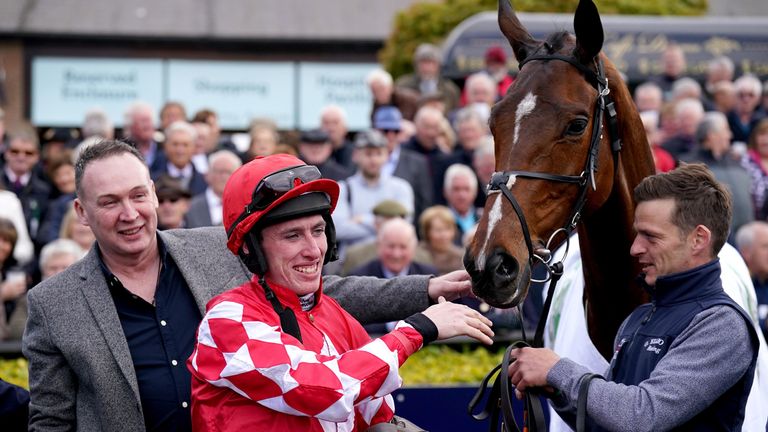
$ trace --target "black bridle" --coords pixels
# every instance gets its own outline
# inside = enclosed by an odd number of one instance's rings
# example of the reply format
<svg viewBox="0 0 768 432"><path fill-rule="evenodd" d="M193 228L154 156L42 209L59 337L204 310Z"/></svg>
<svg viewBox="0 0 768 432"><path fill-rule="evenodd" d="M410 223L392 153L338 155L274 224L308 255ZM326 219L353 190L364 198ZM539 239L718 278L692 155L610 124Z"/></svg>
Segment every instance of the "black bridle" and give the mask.
<svg viewBox="0 0 768 432"><path fill-rule="evenodd" d="M618 136L618 125L614 103L609 95L608 81L604 73L602 60L596 57L595 64L596 72L585 66L573 57L558 55L536 55L527 58L518 65L521 70L525 64L535 60L557 60L566 62L577 68L597 91L597 100L595 105L588 156L582 173L577 176L525 171L506 171L494 173L487 187L487 195L501 192L512 206L520 222L529 255L529 263L532 267L537 259L545 264L548 272L547 280L531 280L535 282L545 282L562 270L555 265L550 264L552 242L559 233L564 233L566 243L580 219L583 208L587 201L588 183L596 190L595 174L598 168L599 145L602 138L603 116L607 117L608 134L612 139L612 149L614 160L614 175L617 168L618 156L622 144ZM518 177L579 185L578 198L568 218L562 227L553 232L544 249L534 249L526 220L521 207L510 190L510 181Z"/></svg>
<svg viewBox="0 0 768 432"><path fill-rule="evenodd" d="M619 136L617 114L604 71L602 60L596 57L594 71L572 57L554 54L530 56L519 64L520 71L530 61L539 60L543 61L556 60L566 62L577 68L597 91L597 98L594 111L589 150L584 169L579 176L526 171L506 171L494 173L487 187L487 195L501 193L511 205L518 217L529 254L529 264L531 268L539 261L545 265L548 274L544 280L531 279L532 282L550 282L547 298L543 306L534 337L532 347L543 347L543 334L555 288L564 270L563 262L567 257L570 237L581 218L583 209L586 203L589 186L596 190L595 174L598 168L598 160L604 117L607 125L614 162L614 178L618 169L618 156L622 146ZM534 249L528 226L522 209L510 189L517 177L579 185L578 197L570 214L564 225L551 234L544 248ZM525 332L523 327L523 341L516 342L506 349L502 363L492 370L486 377L469 405L469 413L477 420L491 419L490 430L496 431L500 409L504 420L502 427L504 431L510 431L513 426L519 431L512 412L512 391L508 373L511 349L527 346ZM545 431L543 412L538 396L526 393L524 410L527 414L528 430L532 432ZM566 249L559 262L552 263L551 248L554 240L560 233L564 234ZM480 402L490 379L499 370L483 412L473 415L474 407ZM591 375L589 379L582 380L579 399L585 399L589 380L595 376ZM578 418L583 426L585 407L579 404Z"/></svg>

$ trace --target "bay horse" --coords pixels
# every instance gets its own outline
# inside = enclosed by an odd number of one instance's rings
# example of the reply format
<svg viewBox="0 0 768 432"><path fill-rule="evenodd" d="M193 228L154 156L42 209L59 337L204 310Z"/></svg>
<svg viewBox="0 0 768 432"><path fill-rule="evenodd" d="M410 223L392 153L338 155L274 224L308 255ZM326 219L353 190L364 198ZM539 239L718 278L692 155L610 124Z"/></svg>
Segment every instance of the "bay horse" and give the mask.
<svg viewBox="0 0 768 432"><path fill-rule="evenodd" d="M521 67L516 80L504 98L493 107L489 122L495 140L496 166L484 212L464 259L465 265L471 276L474 293L493 306L504 308L516 306L525 299L530 284L533 265L538 262L549 263L551 250L568 241L567 235L575 228L578 232L585 280L584 300L590 339L607 360L612 354L615 334L624 318L638 305L648 299L635 280L641 269L629 253L633 238L633 189L643 178L656 172L644 129L629 92L613 63L601 52L604 36L599 14L592 0L581 0L574 15L574 35L564 31L553 33L544 40L535 40L520 22L508 0L499 0L498 20L501 30L512 47Z"/></svg>

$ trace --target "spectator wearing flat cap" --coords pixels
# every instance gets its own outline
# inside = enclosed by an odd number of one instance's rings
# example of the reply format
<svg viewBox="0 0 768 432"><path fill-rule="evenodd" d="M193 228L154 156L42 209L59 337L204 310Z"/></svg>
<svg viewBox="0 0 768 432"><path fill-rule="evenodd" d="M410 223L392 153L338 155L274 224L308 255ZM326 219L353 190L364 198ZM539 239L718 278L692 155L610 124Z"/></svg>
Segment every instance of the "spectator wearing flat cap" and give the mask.
<svg viewBox="0 0 768 432"><path fill-rule="evenodd" d="M300 158L308 164L317 166L323 177L337 181L344 180L352 174L349 170L332 159L333 147L328 134L324 131L320 129L312 129L301 133L298 148Z"/></svg>
<svg viewBox="0 0 768 432"><path fill-rule="evenodd" d="M167 176L161 176L155 183L155 191L158 201L157 216L158 214L158 229L164 230L180 228L184 228L184 218L189 208L189 203L191 196L190 192L182 186L180 180Z"/></svg>
<svg viewBox="0 0 768 432"><path fill-rule="evenodd" d="M351 271L369 261L374 260L377 256L377 248L375 238L352 245L348 249L345 258L341 265L340 274L344 276L349 275ZM394 200L387 199L380 202L374 207L372 211L374 216L374 226L377 233L382 224L389 220L397 218L404 219L408 216L407 209L401 204ZM432 260L430 254L423 246L419 245L416 249L413 261L423 264L432 265Z"/></svg>
<svg viewBox="0 0 768 432"><path fill-rule="evenodd" d="M444 100L446 112L451 112L459 106L460 90L456 84L440 75L441 59L441 53L439 48L431 44L425 43L418 46L413 57L415 73L404 75L397 79L395 86L414 90L422 96L427 96L435 94L440 94Z"/></svg>
<svg viewBox="0 0 768 432"><path fill-rule="evenodd" d="M383 174L390 175L404 179L411 185L414 193L414 221L418 219L423 210L433 204L433 180L429 175L425 175L429 169L428 159L423 155L411 150L403 148L400 141L403 120L400 112L397 108L390 106L385 106L378 109L374 114L373 125L375 129L385 136L389 153L387 161L382 169Z"/></svg>
<svg viewBox="0 0 768 432"><path fill-rule="evenodd" d="M368 130L358 134L355 139L355 147L353 158L357 167L357 172L346 180L340 183L340 192L337 207L333 217L336 227L337 238L341 243L342 249L352 244L373 238L376 232L374 222L373 208L380 202L386 199L391 199L398 202L406 208L409 221L413 214L414 204L413 190L408 182L402 179L388 175L382 175L382 168L386 162L388 156L387 141L382 134L374 130Z"/></svg>

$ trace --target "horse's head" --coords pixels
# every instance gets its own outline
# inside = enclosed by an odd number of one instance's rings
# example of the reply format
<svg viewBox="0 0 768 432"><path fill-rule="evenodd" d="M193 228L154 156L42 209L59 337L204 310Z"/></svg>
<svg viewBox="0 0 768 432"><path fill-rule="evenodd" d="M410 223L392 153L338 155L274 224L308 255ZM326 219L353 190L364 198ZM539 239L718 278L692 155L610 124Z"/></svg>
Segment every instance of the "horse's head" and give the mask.
<svg viewBox="0 0 768 432"><path fill-rule="evenodd" d="M521 24L507 0L499 0L499 26L510 43L522 68L509 92L493 109L490 124L495 140L497 174L492 181L484 213L464 261L471 276L475 293L493 306L506 307L517 305L525 298L531 278L531 266L538 260L546 261L546 247L553 248L566 239L560 228L572 229L578 217L599 207L609 197L615 169L602 107L606 100L600 94L607 95L603 61L600 56L603 40L602 26L598 12L591 0L581 0L575 14L574 22L575 36L567 32L552 33L545 41L535 40Z"/></svg>

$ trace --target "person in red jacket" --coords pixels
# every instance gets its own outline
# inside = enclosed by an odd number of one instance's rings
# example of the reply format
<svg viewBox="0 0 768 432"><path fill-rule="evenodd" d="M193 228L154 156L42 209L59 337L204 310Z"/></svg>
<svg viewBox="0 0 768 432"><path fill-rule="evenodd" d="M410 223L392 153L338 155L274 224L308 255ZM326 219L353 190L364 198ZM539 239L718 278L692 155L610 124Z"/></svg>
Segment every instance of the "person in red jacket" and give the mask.
<svg viewBox="0 0 768 432"><path fill-rule="evenodd" d="M321 177L317 168L289 155L274 155L255 159L237 170L229 180L223 194L223 217L228 236L228 246L255 275L251 281L211 299L199 328L195 348L187 364L192 374L192 418L194 430L227 431L257 430L262 431L362 431L374 424L392 421L395 407L390 394L402 384L398 369L410 355L433 340L465 334L490 345L492 333L488 320L466 306L446 302L441 298L437 304L398 323L393 331L372 341L361 325L322 291L321 272L323 264L336 258L335 230L330 216L338 199L338 183Z"/></svg>

